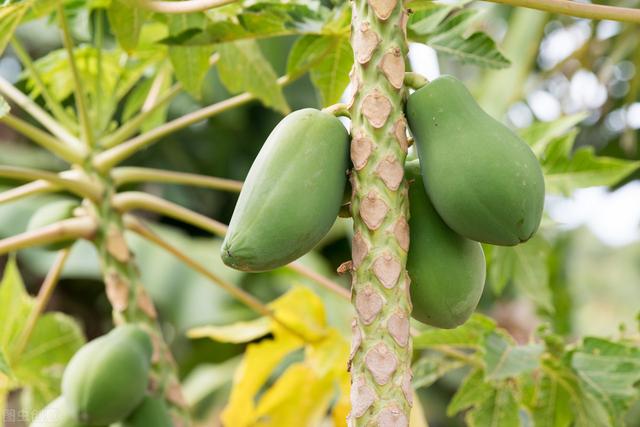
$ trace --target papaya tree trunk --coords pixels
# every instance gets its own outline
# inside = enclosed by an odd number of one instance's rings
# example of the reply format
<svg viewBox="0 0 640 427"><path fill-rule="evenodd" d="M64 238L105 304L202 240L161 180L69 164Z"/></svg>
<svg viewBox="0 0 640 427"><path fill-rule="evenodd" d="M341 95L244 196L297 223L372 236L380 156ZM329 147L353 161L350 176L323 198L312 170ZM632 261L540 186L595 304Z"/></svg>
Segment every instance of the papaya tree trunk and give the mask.
<svg viewBox="0 0 640 427"><path fill-rule="evenodd" d="M113 320L116 325L128 323L139 325L149 333L153 344L152 369L150 381L151 394L165 398L173 420L173 424L178 427L186 427L190 425L190 419L177 374L177 367L168 346L164 341L153 302L142 284L139 271L134 260L134 256L125 240L122 216L110 203L114 192L114 185L108 177L89 170L103 185L105 192L100 203L88 205L98 220L99 228L94 241L99 257L108 299L113 309Z"/></svg>
<svg viewBox="0 0 640 427"><path fill-rule="evenodd" d="M354 51L354 65L350 82L354 93L350 106L352 125L351 157L354 165L351 177L353 191L351 207L354 224L352 263L352 302L355 308L350 366L352 380L350 426L407 426L412 402L411 373L410 367L412 346L409 334L409 320L411 309L409 290L410 281L406 269L407 252L409 248L408 203L408 186L403 173L407 149L406 123L403 111L406 91L404 87L405 61L407 52L406 29L407 14L401 0L354 0L353 6L351 43Z"/></svg>

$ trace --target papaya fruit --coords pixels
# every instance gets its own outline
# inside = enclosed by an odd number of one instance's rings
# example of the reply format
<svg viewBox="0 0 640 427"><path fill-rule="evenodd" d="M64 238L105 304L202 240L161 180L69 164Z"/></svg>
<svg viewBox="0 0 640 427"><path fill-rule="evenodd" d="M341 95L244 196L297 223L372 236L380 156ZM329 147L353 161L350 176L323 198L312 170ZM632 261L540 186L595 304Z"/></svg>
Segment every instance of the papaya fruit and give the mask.
<svg viewBox="0 0 640 427"><path fill-rule="evenodd" d="M115 424L111 427L173 427L173 423L169 412L163 399L155 397L147 396L137 408L125 420Z"/></svg>
<svg viewBox="0 0 640 427"><path fill-rule="evenodd" d="M405 175L410 182L409 195L410 217L409 221L410 233L410 243L407 262L407 270L411 279L410 289L413 307L412 317L421 322L440 328L453 328L464 323L474 311L480 299L484 288L486 267L484 254L480 243L461 236L446 225L432 205L424 189L418 161L414 160L405 164Z"/></svg>
<svg viewBox="0 0 640 427"><path fill-rule="evenodd" d="M529 146L507 127L484 112L471 95L462 82L450 76L441 76L409 96L407 103L407 119L416 144L426 190L433 205L447 225L459 234L476 241L498 245L512 246L528 240L536 231L541 221L544 199L544 181L540 166Z"/></svg>
<svg viewBox="0 0 640 427"><path fill-rule="evenodd" d="M73 217L73 212L79 205L79 201L68 199L56 201L43 206L36 210L30 219L27 229L31 231L38 229L69 218ZM57 251L65 248L73 244L75 240L69 240L67 241L62 241L43 246L44 249L51 251Z"/></svg>
<svg viewBox="0 0 640 427"><path fill-rule="evenodd" d="M238 270L254 272L271 270L284 265L300 257L313 248L328 231L336 219L340 210L348 165L349 135L339 119L328 113L309 108L296 111L286 116L272 131L251 167L239 196L221 251L221 256L225 264Z"/></svg>
<svg viewBox="0 0 640 427"><path fill-rule="evenodd" d="M30 427L98 427L96 426L91 426L84 424L78 422L67 408L67 404L62 396L60 396L47 405L46 407L39 412L38 416L34 419L30 425Z"/></svg>
<svg viewBox="0 0 640 427"><path fill-rule="evenodd" d="M141 403L146 394L152 354L152 344L149 335L139 327L134 325L124 325L115 328L111 332L84 345L71 359L63 374L62 383L62 394L71 413L77 421L87 424L110 424L125 418Z"/></svg>

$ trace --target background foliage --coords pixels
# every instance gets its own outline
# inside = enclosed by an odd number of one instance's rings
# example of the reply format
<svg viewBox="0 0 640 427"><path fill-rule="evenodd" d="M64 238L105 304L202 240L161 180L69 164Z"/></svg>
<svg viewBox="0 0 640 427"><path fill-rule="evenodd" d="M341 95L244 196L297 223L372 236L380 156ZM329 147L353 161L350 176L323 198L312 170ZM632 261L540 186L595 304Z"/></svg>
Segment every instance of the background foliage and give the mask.
<svg viewBox="0 0 640 427"><path fill-rule="evenodd" d="M447 332L415 324L415 385L419 402L413 420L417 425L446 426L620 426L639 426L638 385L640 378L637 314L640 245L636 240L621 246L607 246L585 227L566 228L547 215L537 238L514 248L485 246L489 274L480 312L463 327ZM180 15L155 14L120 0L64 1L77 45L74 53L89 101L93 121L104 136L131 119L153 89L170 95L171 102L144 118L143 132L244 91L261 101L244 105L162 137L159 143L127 160L126 164L205 174L242 180L265 138L283 114L305 106L323 107L339 101L347 88L353 55L349 43L349 8L347 2L269 1L230 5L204 13ZM545 13L476 4L466 0L443 3L412 0L408 36L413 43L411 63L418 71L434 66L436 57L420 54L423 43L435 50L440 71L462 77L488 111L517 129L540 158L549 194L567 198L586 187L605 186L613 190L638 179L638 118L630 113L640 105L640 35L637 27L549 16ZM165 217L151 216L157 232L227 280L242 287L294 322L302 339L261 318L160 249L133 235L128 235L145 283L159 309L165 333L178 360L186 395L199 423L210 426L220 418L230 426L261 425L267 415L275 425L332 423L343 426L348 407L348 380L345 370L352 312L348 303L298 274L285 270L249 275L225 268L218 257L219 240ZM17 334L32 302L26 291L35 292L55 256L38 249L25 250L7 261L0 289L0 396L8 397L8 410L36 411L57 394L61 368L85 339L100 335L111 327L110 308L105 298L94 248L85 242L76 243L47 315L40 318L28 347L19 358L13 353ZM73 89L68 57L61 44L53 3L42 0L6 1L0 9L0 73L42 106L46 103L32 72L24 67L19 46L10 44L15 32L53 98L64 106L58 118L74 124ZM172 185L148 184L137 187L227 223L235 195ZM349 281L334 274L338 265L350 257L350 222L340 219L318 249L303 258L303 263L347 286ZM64 164L6 127L0 127L0 163L61 171ZM23 232L31 212L56 196L43 196L0 206L0 238ZM597 99L576 98L572 86L579 77L596 83ZM554 118L540 112L535 99L549 95L558 111ZM551 55L554 39L565 36L566 56ZM17 185L11 180L2 180L2 190Z"/></svg>

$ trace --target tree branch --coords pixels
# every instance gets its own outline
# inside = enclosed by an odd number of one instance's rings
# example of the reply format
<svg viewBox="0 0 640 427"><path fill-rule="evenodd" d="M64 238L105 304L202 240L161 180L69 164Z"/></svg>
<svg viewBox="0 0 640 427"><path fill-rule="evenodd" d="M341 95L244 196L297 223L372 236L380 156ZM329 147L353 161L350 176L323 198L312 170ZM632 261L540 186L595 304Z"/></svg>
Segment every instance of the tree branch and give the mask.
<svg viewBox="0 0 640 427"><path fill-rule="evenodd" d="M58 12L63 36L63 43L67 52L69 64L71 69L74 82L74 93L75 101L85 142L90 147L94 147L94 140L93 129L90 122L83 83L77 67L73 50L73 44L64 9L63 3L59 2Z"/></svg>
<svg viewBox="0 0 640 427"><path fill-rule="evenodd" d="M215 177L186 173L169 171L158 169L135 167L120 167L113 170L111 174L115 184L117 186L133 182L156 182L188 185L232 192L240 192L243 183L239 181Z"/></svg>
<svg viewBox="0 0 640 427"><path fill-rule="evenodd" d="M5 191L0 193L0 204L18 200L25 197L48 192L56 191L59 187L56 185L44 180L37 180Z"/></svg>
<svg viewBox="0 0 640 427"><path fill-rule="evenodd" d="M97 226L94 220L88 216L67 219L36 230L26 232L0 240L0 255L15 251L24 248L70 240L75 240L79 238L91 239L96 231Z"/></svg>
<svg viewBox="0 0 640 427"><path fill-rule="evenodd" d="M141 236L169 252L193 270L201 274L230 294L235 298L258 313L271 318L280 324L288 330L305 341L309 340L284 322L277 318L272 310L252 295L216 275L201 264L187 255L179 249L164 240L134 216L126 215L124 218L125 227Z"/></svg>
<svg viewBox="0 0 640 427"><path fill-rule="evenodd" d="M238 0L196 0L174 1L158 1L140 0L139 2L140 6L148 10L161 13L174 14L178 14L200 12L230 4L235 2Z"/></svg>
<svg viewBox="0 0 640 427"><path fill-rule="evenodd" d="M93 162L97 170L104 171L110 169L137 152L167 135L205 119L209 118L223 112L247 103L255 99L255 95L246 92L241 94L216 103L180 117L142 134L96 156ZM288 76L284 76L277 80L279 85L283 86L291 82L292 79Z"/></svg>
<svg viewBox="0 0 640 427"><path fill-rule="evenodd" d="M124 212L136 209L140 209L158 213L195 226L207 231L218 236L223 236L226 232L227 227L223 224L191 210L153 195L142 192L131 191L117 194L113 196L113 206L117 209Z"/></svg>
<svg viewBox="0 0 640 427"><path fill-rule="evenodd" d="M0 121L28 138L35 143L53 153L67 162L73 164L77 164L82 162L83 158L78 152L68 145L60 143L57 139L25 121L20 119L15 116L9 114L0 118Z"/></svg>
<svg viewBox="0 0 640 427"><path fill-rule="evenodd" d="M86 147L74 136L70 133L36 103L16 88L4 78L0 76L0 94L4 95L29 114L59 139L74 149L80 155L84 157L87 153Z"/></svg>
<svg viewBox="0 0 640 427"><path fill-rule="evenodd" d="M80 196L89 198L95 200L100 198L101 192L97 186L90 183L75 171L66 171L60 174L28 168L9 166L0 166L0 177L18 180L26 180L30 181L41 180L47 181L63 188Z"/></svg>
<svg viewBox="0 0 640 427"><path fill-rule="evenodd" d="M70 248L66 248L58 252L57 256L42 285L37 295L35 304L30 312L25 325L19 337L16 345L13 349L13 355L18 356L24 351L38 319L45 309L59 280L60 276L70 253Z"/></svg>
<svg viewBox="0 0 640 427"><path fill-rule="evenodd" d="M611 20L630 23L640 23L640 9L618 7L585 3L575 1L561 0L485 0L491 2L540 10L548 12L576 17L599 20Z"/></svg>

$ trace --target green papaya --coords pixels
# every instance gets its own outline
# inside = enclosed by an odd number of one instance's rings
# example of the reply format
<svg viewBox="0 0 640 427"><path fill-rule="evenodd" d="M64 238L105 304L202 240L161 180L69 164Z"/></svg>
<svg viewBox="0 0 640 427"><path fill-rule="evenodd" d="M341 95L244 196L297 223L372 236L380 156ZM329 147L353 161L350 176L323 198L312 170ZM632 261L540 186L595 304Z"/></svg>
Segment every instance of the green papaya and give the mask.
<svg viewBox="0 0 640 427"><path fill-rule="evenodd" d="M88 424L110 424L125 418L141 403L146 394L152 354L152 344L149 335L139 327L134 325L124 325L116 328L109 333L86 344L73 356L64 372L62 382L62 394L71 412L78 421Z"/></svg>
<svg viewBox="0 0 640 427"><path fill-rule="evenodd" d="M37 416L30 425L30 427L96 427L80 423L76 420L67 407L67 405L63 397L58 397L41 410Z"/></svg>
<svg viewBox="0 0 640 427"><path fill-rule="evenodd" d="M221 256L225 264L236 269L246 271L267 271L284 265L300 257L313 248L328 231L336 219L340 210L348 165L349 135L339 119L328 113L309 108L296 111L285 117L270 134L249 171L231 219L228 231L221 250Z"/></svg>
<svg viewBox="0 0 640 427"><path fill-rule="evenodd" d="M126 420L115 424L111 427L173 427L173 423L169 412L163 399L155 397L147 396Z"/></svg>
<svg viewBox="0 0 640 427"><path fill-rule="evenodd" d="M474 311L481 297L485 280L485 259L481 244L461 236L447 226L433 207L424 189L418 160L406 163L405 174L410 183L409 192L410 220L410 243L407 262L407 268L411 281L410 288L413 307L412 317L421 322L440 328L453 328L464 323Z"/></svg>
<svg viewBox="0 0 640 427"><path fill-rule="evenodd" d="M426 191L435 208L447 225L455 231L470 239L490 244L512 246L528 240L536 231L541 221L544 199L544 181L540 165L528 145L509 129L483 111L463 84L452 76L442 76L410 95L407 104L407 117L410 129L414 137L422 169Z"/></svg>
<svg viewBox="0 0 640 427"><path fill-rule="evenodd" d="M79 206L79 202L75 200L68 199L64 200L59 200L43 206L36 210L30 219L27 229L30 231L38 229L69 218L73 217L74 210ZM51 251L57 251L67 247L74 243L74 240L69 240L67 241L62 241L43 246L44 249Z"/></svg>

